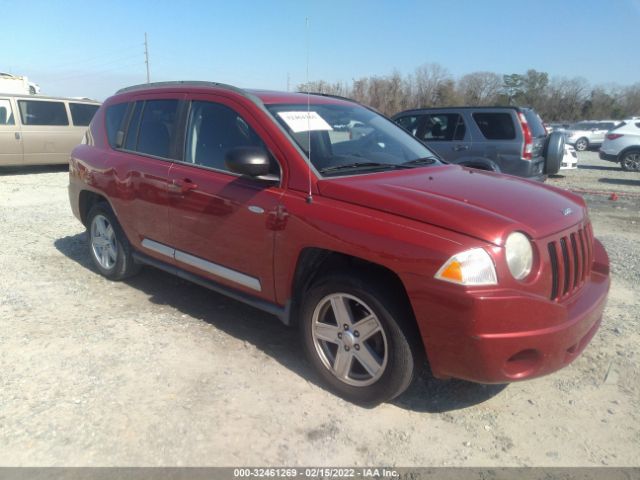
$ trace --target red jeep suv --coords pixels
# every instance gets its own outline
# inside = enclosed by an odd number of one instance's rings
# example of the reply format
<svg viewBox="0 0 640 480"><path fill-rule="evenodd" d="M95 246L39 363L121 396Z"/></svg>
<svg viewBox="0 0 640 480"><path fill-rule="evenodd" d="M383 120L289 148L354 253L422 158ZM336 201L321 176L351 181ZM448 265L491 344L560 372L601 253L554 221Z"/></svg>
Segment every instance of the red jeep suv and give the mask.
<svg viewBox="0 0 640 480"><path fill-rule="evenodd" d="M503 383L547 374L568 364L581 353L600 325L610 281L607 253L594 237L584 201L572 193L519 178L442 163L433 152L387 118L350 100L321 95L242 90L231 86L205 82L172 82L129 87L107 100L97 112L83 142L71 154L69 195L73 212L89 230L89 254L101 274L116 281L132 275L144 264L164 270L276 315L287 325L297 325L310 362L332 390L350 401L371 405L393 398L406 390L425 356L436 378L456 377L482 383Z"/></svg>

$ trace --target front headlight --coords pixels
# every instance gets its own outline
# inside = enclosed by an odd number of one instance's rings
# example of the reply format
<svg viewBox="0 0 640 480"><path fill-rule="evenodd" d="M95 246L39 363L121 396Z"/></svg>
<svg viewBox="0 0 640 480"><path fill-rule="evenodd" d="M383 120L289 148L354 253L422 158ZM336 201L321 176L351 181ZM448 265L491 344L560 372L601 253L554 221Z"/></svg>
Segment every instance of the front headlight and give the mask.
<svg viewBox="0 0 640 480"><path fill-rule="evenodd" d="M497 285L497 278L494 264L489 254L483 248L475 248L457 254L448 259L436 273L435 278L446 281L462 285L472 286L485 285Z"/></svg>
<svg viewBox="0 0 640 480"><path fill-rule="evenodd" d="M512 232L507 238L505 245L505 252L507 264L510 272L516 280L523 280L531 271L533 263L533 250L529 238L521 232Z"/></svg>

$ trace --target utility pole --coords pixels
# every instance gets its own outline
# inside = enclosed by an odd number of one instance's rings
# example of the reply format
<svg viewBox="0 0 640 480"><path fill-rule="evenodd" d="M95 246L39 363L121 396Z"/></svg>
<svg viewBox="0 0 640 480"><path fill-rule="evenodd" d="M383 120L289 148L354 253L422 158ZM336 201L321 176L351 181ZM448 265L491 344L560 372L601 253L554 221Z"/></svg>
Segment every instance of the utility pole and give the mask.
<svg viewBox="0 0 640 480"><path fill-rule="evenodd" d="M147 83L150 83L150 77L149 62L148 47L147 34L146 31L144 35L145 39L144 43L145 49L145 61L146 67Z"/></svg>

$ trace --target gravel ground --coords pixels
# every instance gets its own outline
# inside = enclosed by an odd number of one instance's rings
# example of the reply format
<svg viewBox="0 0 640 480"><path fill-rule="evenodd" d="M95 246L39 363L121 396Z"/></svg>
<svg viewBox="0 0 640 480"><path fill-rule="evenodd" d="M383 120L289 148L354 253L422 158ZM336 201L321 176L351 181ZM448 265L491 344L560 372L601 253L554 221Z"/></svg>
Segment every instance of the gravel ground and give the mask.
<svg viewBox="0 0 640 480"><path fill-rule="evenodd" d="M639 237L640 175L624 172L588 151L580 154L581 169L550 179L548 183L567 188L619 192L615 202L606 194L586 194L596 235L602 239L612 259L613 284L602 327L590 345L572 365L550 376L506 386L484 386L458 381L437 381L424 374L400 399L373 409L360 408L336 398L319 386L296 341L296 334L273 318L254 309L150 268L128 282L112 283L99 276L90 265L83 228L70 213L66 192L67 174L61 169L0 170L0 396L0 465L66 466L249 465L544 466L640 466L640 370L638 359L640 306L636 290L639 279Z"/></svg>

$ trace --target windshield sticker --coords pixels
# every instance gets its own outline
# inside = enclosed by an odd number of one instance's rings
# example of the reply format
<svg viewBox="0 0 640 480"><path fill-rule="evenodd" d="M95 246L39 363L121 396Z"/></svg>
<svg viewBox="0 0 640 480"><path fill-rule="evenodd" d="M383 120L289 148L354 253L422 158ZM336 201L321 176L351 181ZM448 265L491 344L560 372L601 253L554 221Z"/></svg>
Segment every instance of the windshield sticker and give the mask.
<svg viewBox="0 0 640 480"><path fill-rule="evenodd" d="M286 123L294 133L310 131L317 131L324 130L329 131L334 129L315 111L290 111L288 112L278 112L278 114Z"/></svg>

